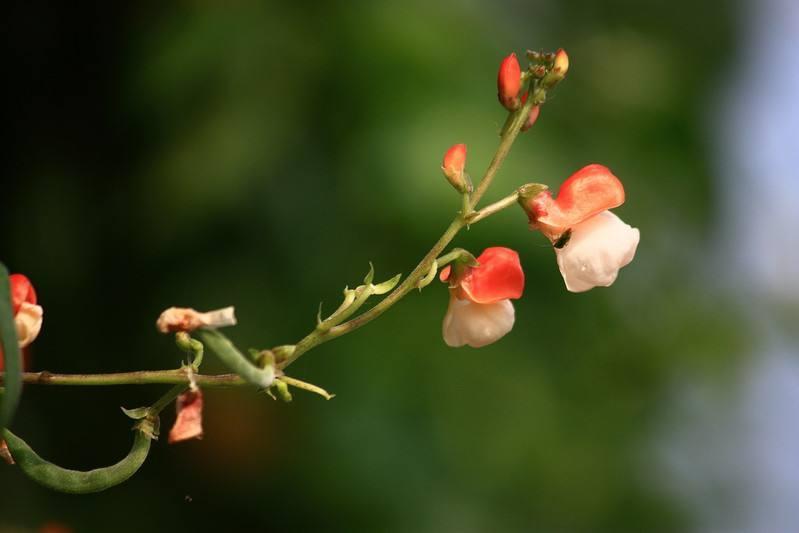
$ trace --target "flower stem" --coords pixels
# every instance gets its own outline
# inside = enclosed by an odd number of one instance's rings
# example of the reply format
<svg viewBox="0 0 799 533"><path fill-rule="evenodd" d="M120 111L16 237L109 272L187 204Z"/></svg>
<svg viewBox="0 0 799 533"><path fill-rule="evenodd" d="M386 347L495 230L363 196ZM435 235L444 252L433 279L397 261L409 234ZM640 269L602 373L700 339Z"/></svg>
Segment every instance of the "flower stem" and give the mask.
<svg viewBox="0 0 799 533"><path fill-rule="evenodd" d="M500 143L482 179L471 196L470 207L474 209L491 184L495 176L501 167L522 127L526 121L531 109L538 99L531 94L523 106L522 106L511 115L510 124L503 128L503 132ZM533 91L534 84L531 84L530 93L534 92Z"/></svg>
<svg viewBox="0 0 799 533"><path fill-rule="evenodd" d="M45 371L39 372L28 372L22 373L22 381L27 384L36 385L91 386L141 385L156 384L189 385L189 377L184 369L176 370L144 371L102 374L58 374ZM193 377L197 385L204 387L228 387L246 385L245 381L235 374L204 375L195 373ZM0 373L0 384L4 379L4 373Z"/></svg>
<svg viewBox="0 0 799 533"><path fill-rule="evenodd" d="M517 203L519 197L518 190L510 195L471 214L467 219L467 223L470 225L475 223L504 209Z"/></svg>

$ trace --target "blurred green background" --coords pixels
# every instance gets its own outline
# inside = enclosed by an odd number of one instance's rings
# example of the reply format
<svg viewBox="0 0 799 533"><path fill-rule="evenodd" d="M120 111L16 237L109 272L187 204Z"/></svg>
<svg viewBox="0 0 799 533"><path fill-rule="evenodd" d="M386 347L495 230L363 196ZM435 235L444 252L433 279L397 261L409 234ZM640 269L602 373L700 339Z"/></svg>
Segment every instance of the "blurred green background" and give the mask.
<svg viewBox="0 0 799 533"><path fill-rule="evenodd" d="M372 260L380 280L411 269L446 226L460 204L439 172L441 155L454 142L468 143L470 173L479 175L495 149L505 113L496 102L495 69L509 51L566 48L572 66L531 131L522 135L486 199L495 200L526 181L558 184L583 164L607 164L625 183L628 202L616 212L643 234L636 258L613 287L577 295L566 292L547 242L527 230L521 210L509 210L463 233L453 244L475 251L498 244L519 250L528 280L512 335L484 349L448 349L439 335L448 295L440 283L412 296L365 329L320 347L292 366L292 374L338 394L330 403L299 391L290 405L244 390L216 390L206 393L205 440L172 446L159 441L143 469L126 484L99 495L77 497L53 493L32 483L15 468L0 466L0 530L33 531L52 520L78 531L405 531L421 532L544 531L690 531L702 527L702 506L687 503L658 453L682 379L710 384L734 396L743 361L758 342L757 326L705 262L721 212L708 109L719 97L724 74L743 58L738 4L726 2L538 1L237 3L225 7L203 2L81 5L34 2L11 10L5 18L11 140L3 155L9 170L1 193L2 261L32 278L46 312L43 333L32 348L33 368L62 372L107 372L177 367L181 354L153 326L158 313L172 305L209 309L234 304L241 324L228 333L242 348L294 343L313 327L318 301L332 311L344 286L359 283ZM118 409L152 402L164 387L71 388L27 387L13 428L44 456L68 467L90 468L115 462L128 448L130 423ZM205 370L221 370L210 357Z"/></svg>

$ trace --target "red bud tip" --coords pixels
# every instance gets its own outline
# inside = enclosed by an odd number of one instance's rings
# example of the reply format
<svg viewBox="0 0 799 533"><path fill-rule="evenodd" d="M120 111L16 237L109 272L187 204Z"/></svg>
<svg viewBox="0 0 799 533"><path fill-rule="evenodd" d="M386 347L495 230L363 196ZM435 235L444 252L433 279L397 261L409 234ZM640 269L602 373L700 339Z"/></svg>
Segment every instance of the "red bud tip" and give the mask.
<svg viewBox="0 0 799 533"><path fill-rule="evenodd" d="M467 150L465 144L457 144L449 148L445 154L441 168L446 178L455 189L461 192L468 192L470 185L464 174L466 159L466 154Z"/></svg>
<svg viewBox="0 0 799 533"><path fill-rule="evenodd" d="M497 83L498 87L498 98L501 104L507 109L511 111L517 109L519 105L518 94L521 88L521 68L514 52L502 60L499 71Z"/></svg>

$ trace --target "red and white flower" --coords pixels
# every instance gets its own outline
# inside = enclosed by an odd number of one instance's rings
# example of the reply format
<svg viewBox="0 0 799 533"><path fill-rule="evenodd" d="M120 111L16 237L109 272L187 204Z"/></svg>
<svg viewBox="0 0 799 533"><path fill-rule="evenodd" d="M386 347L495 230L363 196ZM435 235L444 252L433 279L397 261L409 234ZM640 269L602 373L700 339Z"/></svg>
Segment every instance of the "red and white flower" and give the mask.
<svg viewBox="0 0 799 533"><path fill-rule="evenodd" d="M630 263L634 256L640 237L639 230L628 225L608 210L622 205L625 199L624 189L620 181L608 168L598 164L591 164L577 171L562 184L555 200L547 190L527 200L524 205L530 219L531 228L540 230L553 242L559 268L568 290L572 292L583 292L597 286L610 286L615 280L620 269Z"/></svg>
<svg viewBox="0 0 799 533"><path fill-rule="evenodd" d="M13 313L19 347L24 349L35 340L41 329L43 318L43 308L37 304L37 298L35 290L29 279L21 274L11 274L9 279ZM0 371L4 371L4 363L2 349L0 346Z"/></svg>
<svg viewBox="0 0 799 533"><path fill-rule="evenodd" d="M442 270L439 278L450 283L450 297L449 306L443 322L443 338L447 345L455 347L466 345L476 348L488 345L500 339L512 329L515 319L514 308L510 300L520 298L524 288L524 275L517 253L509 248L499 247L487 248L477 259L478 267L461 266L454 274L450 265Z"/></svg>
<svg viewBox="0 0 799 533"><path fill-rule="evenodd" d="M29 279L21 274L11 274L9 278L12 308L19 347L24 348L34 341L40 332L43 318L43 308L37 304L37 298L35 290ZM9 464L13 464L14 460L9 451L4 440L0 439L0 458ZM4 371L4 359L2 347L0 345L0 372ZM23 371L27 365L23 355L22 367Z"/></svg>

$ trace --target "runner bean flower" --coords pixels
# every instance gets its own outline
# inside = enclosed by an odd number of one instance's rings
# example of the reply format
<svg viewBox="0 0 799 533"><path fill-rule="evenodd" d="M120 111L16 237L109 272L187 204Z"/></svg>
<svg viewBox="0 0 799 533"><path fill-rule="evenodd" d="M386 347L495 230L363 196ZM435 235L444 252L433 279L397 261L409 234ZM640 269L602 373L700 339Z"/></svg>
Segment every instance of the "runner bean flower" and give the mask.
<svg viewBox="0 0 799 533"><path fill-rule="evenodd" d="M454 270L449 266L442 270L440 280L449 283L450 293L449 305L443 323L443 338L447 345L454 347L468 345L475 348L482 347L497 341L512 329L515 319L515 310L510 300L521 298L524 287L524 275L517 252L505 247L492 247L486 249L477 259L478 266L456 265Z"/></svg>
<svg viewBox="0 0 799 533"><path fill-rule="evenodd" d="M607 167L597 164L591 164L577 171L562 184L555 200L549 191L542 191L529 199L522 195L521 202L529 217L531 228L539 230L553 242L558 265L567 288L570 292L583 292L598 286L609 286L616 280L619 270L632 261L640 238L639 230L628 225L608 210L619 206L625 201L624 186Z"/></svg>
<svg viewBox="0 0 799 533"><path fill-rule="evenodd" d="M37 298L35 290L29 279L21 274L10 274L9 281L11 290L12 306L19 348L25 348L35 340L40 332L43 319L43 308L37 304ZM0 346L0 371L4 371L4 362L2 348Z"/></svg>

